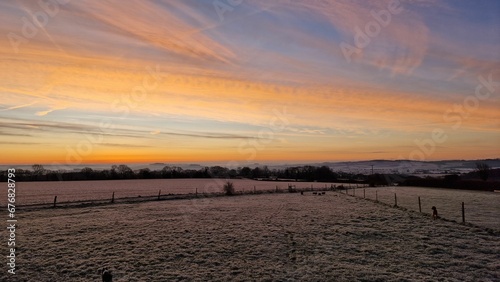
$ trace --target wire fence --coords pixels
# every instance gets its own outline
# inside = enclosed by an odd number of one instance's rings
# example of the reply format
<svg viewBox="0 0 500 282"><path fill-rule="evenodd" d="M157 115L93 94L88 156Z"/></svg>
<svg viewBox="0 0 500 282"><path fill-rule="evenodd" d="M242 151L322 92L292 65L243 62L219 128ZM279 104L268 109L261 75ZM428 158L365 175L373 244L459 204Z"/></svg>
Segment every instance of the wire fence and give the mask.
<svg viewBox="0 0 500 282"><path fill-rule="evenodd" d="M467 191L447 189L439 189L404 187L374 187L359 189L353 188L338 191L347 195L399 208L415 211L432 217L432 207L436 207L439 218L464 224L468 223L479 226L500 231L500 203L500 197L499 193L487 192Z"/></svg>
<svg viewBox="0 0 500 282"><path fill-rule="evenodd" d="M162 193L161 189L154 193L150 190L145 195L143 189L141 191L144 195L130 196L130 190L123 193L119 190L102 192L92 198L73 200L61 200L59 195L53 195L53 201L49 201L16 205L22 210L31 210L47 208L59 208L76 207L100 205L120 203L133 203L153 201L187 199L191 199L203 197L207 198L225 196L227 195L222 188L214 192L206 192L206 189L201 189L195 188L195 190L189 193ZM297 188L297 185L288 184L285 188L283 185L276 185L274 189L257 189L256 185L251 189L243 189L234 191L234 195L249 195L258 194L281 193L299 193L310 192L314 193L344 189L349 189L366 187L366 185L356 184L345 184L339 185L329 184L319 184L302 187ZM43 198L47 199L47 195Z"/></svg>
<svg viewBox="0 0 500 282"><path fill-rule="evenodd" d="M274 189L262 189L255 186L234 191L234 195L244 195L278 193L294 193L323 195L327 191L333 191L347 195L372 201L378 203L414 211L431 216L432 212L431 207L437 207L438 214L442 219L462 223L468 223L500 231L500 193L496 193L443 189L404 187L369 187L365 184L327 184L317 183L305 186L299 183L289 184L280 183L275 185ZM222 187L217 187L211 190L197 188L187 193L171 193L170 189L165 190L159 189L155 191L151 189L147 191L141 190L142 195L135 195L127 191L108 191L103 191L91 198L82 198L75 200L70 197L61 197L61 195L54 195L48 201L48 195L44 197L45 201L36 203L23 204L15 206L21 210L31 210L53 208L59 208L80 207L121 203L134 203L150 201L159 201L185 199L208 198L225 196Z"/></svg>

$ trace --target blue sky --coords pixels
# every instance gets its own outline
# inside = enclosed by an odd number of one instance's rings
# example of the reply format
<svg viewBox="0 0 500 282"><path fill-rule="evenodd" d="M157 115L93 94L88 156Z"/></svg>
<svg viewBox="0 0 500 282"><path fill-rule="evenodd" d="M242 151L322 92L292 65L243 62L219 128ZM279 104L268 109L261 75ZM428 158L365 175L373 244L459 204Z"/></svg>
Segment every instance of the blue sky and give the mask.
<svg viewBox="0 0 500 282"><path fill-rule="evenodd" d="M314 161L415 158L424 160L443 159L470 159L499 157L499 103L497 87L500 74L500 1L359 1L283 1L244 0L238 6L226 1L104 1L61 1L46 7L35 1L4 1L0 3L1 62L0 69L0 144L7 149L1 163L74 162L68 152L80 150L77 163L241 161ZM446 142L436 142L431 136L437 128L447 135ZM423 139L434 142L433 150L427 151L418 145ZM355 45L360 29L368 42L365 46ZM356 52L347 56L342 47L348 44ZM270 122L280 120L283 126L273 127ZM481 87L483 98L478 99L476 88ZM373 15L382 15L382 23ZM38 15L39 25L32 18Z"/></svg>

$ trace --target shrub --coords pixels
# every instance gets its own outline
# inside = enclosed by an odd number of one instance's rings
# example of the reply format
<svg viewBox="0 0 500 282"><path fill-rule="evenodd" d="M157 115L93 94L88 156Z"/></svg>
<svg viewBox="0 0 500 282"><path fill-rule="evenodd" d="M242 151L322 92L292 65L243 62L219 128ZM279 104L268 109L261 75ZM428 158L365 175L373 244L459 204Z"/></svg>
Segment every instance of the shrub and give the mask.
<svg viewBox="0 0 500 282"><path fill-rule="evenodd" d="M235 193L234 184L231 182L228 181L224 184L223 189L226 195L233 195Z"/></svg>

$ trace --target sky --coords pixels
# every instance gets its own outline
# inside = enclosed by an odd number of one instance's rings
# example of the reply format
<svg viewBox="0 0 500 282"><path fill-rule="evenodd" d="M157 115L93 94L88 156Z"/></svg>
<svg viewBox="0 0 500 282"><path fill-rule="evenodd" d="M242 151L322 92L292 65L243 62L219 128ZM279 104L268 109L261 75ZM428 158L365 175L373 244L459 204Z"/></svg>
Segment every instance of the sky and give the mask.
<svg viewBox="0 0 500 282"><path fill-rule="evenodd" d="M230 163L332 161L383 159L405 159L422 160L499 158L500 154L500 1L428 0L374 1L350 0L214 0L139 1L57 0L8 0L0 2L0 127L1 164L83 164L87 163L222 162Z"/></svg>

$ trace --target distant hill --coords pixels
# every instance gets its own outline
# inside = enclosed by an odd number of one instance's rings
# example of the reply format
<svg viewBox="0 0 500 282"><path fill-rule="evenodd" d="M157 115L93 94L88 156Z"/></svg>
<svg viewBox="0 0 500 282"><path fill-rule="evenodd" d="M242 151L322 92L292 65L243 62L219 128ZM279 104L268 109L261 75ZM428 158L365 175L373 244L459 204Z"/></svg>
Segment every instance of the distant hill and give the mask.
<svg viewBox="0 0 500 282"><path fill-rule="evenodd" d="M241 168L246 166L251 168L267 166L271 169L281 169L290 167L307 166L326 166L330 168L334 171L339 171L364 174L371 174L373 168L373 173L394 174L466 174L475 170L477 162L487 163L491 168L500 168L500 159L485 159L483 160L452 160L430 161L389 160L373 160L359 161L329 162L281 164L271 163L254 163L236 162ZM166 166L171 166L180 167L183 169L199 169L206 166L221 165L223 168L227 163L169 163L158 162L149 164L129 164L128 166L135 170L145 168L149 168L153 170L159 170ZM46 169L53 170L69 170L78 171L85 167L90 167L93 169L109 169L113 164L90 164L68 165L57 165L43 164ZM0 165L0 170L5 170L12 167L31 170L31 165Z"/></svg>
<svg viewBox="0 0 500 282"><path fill-rule="evenodd" d="M494 168L496 169L491 169L489 174L488 181L500 181L500 168ZM477 171L473 171L466 174L461 175L461 179L466 180L479 180L481 179Z"/></svg>
<svg viewBox="0 0 500 282"><path fill-rule="evenodd" d="M486 159L484 160L452 160L430 161L389 160L372 160L364 161L342 162L331 162L313 163L307 165L320 166L327 166L331 168L335 171L344 171L348 172L370 174L373 166L373 173L392 173L415 174L442 174L457 173L461 174L468 173L476 169L476 163L480 162L488 164L492 168L500 168L500 159ZM295 166L296 165L291 165L287 167Z"/></svg>

